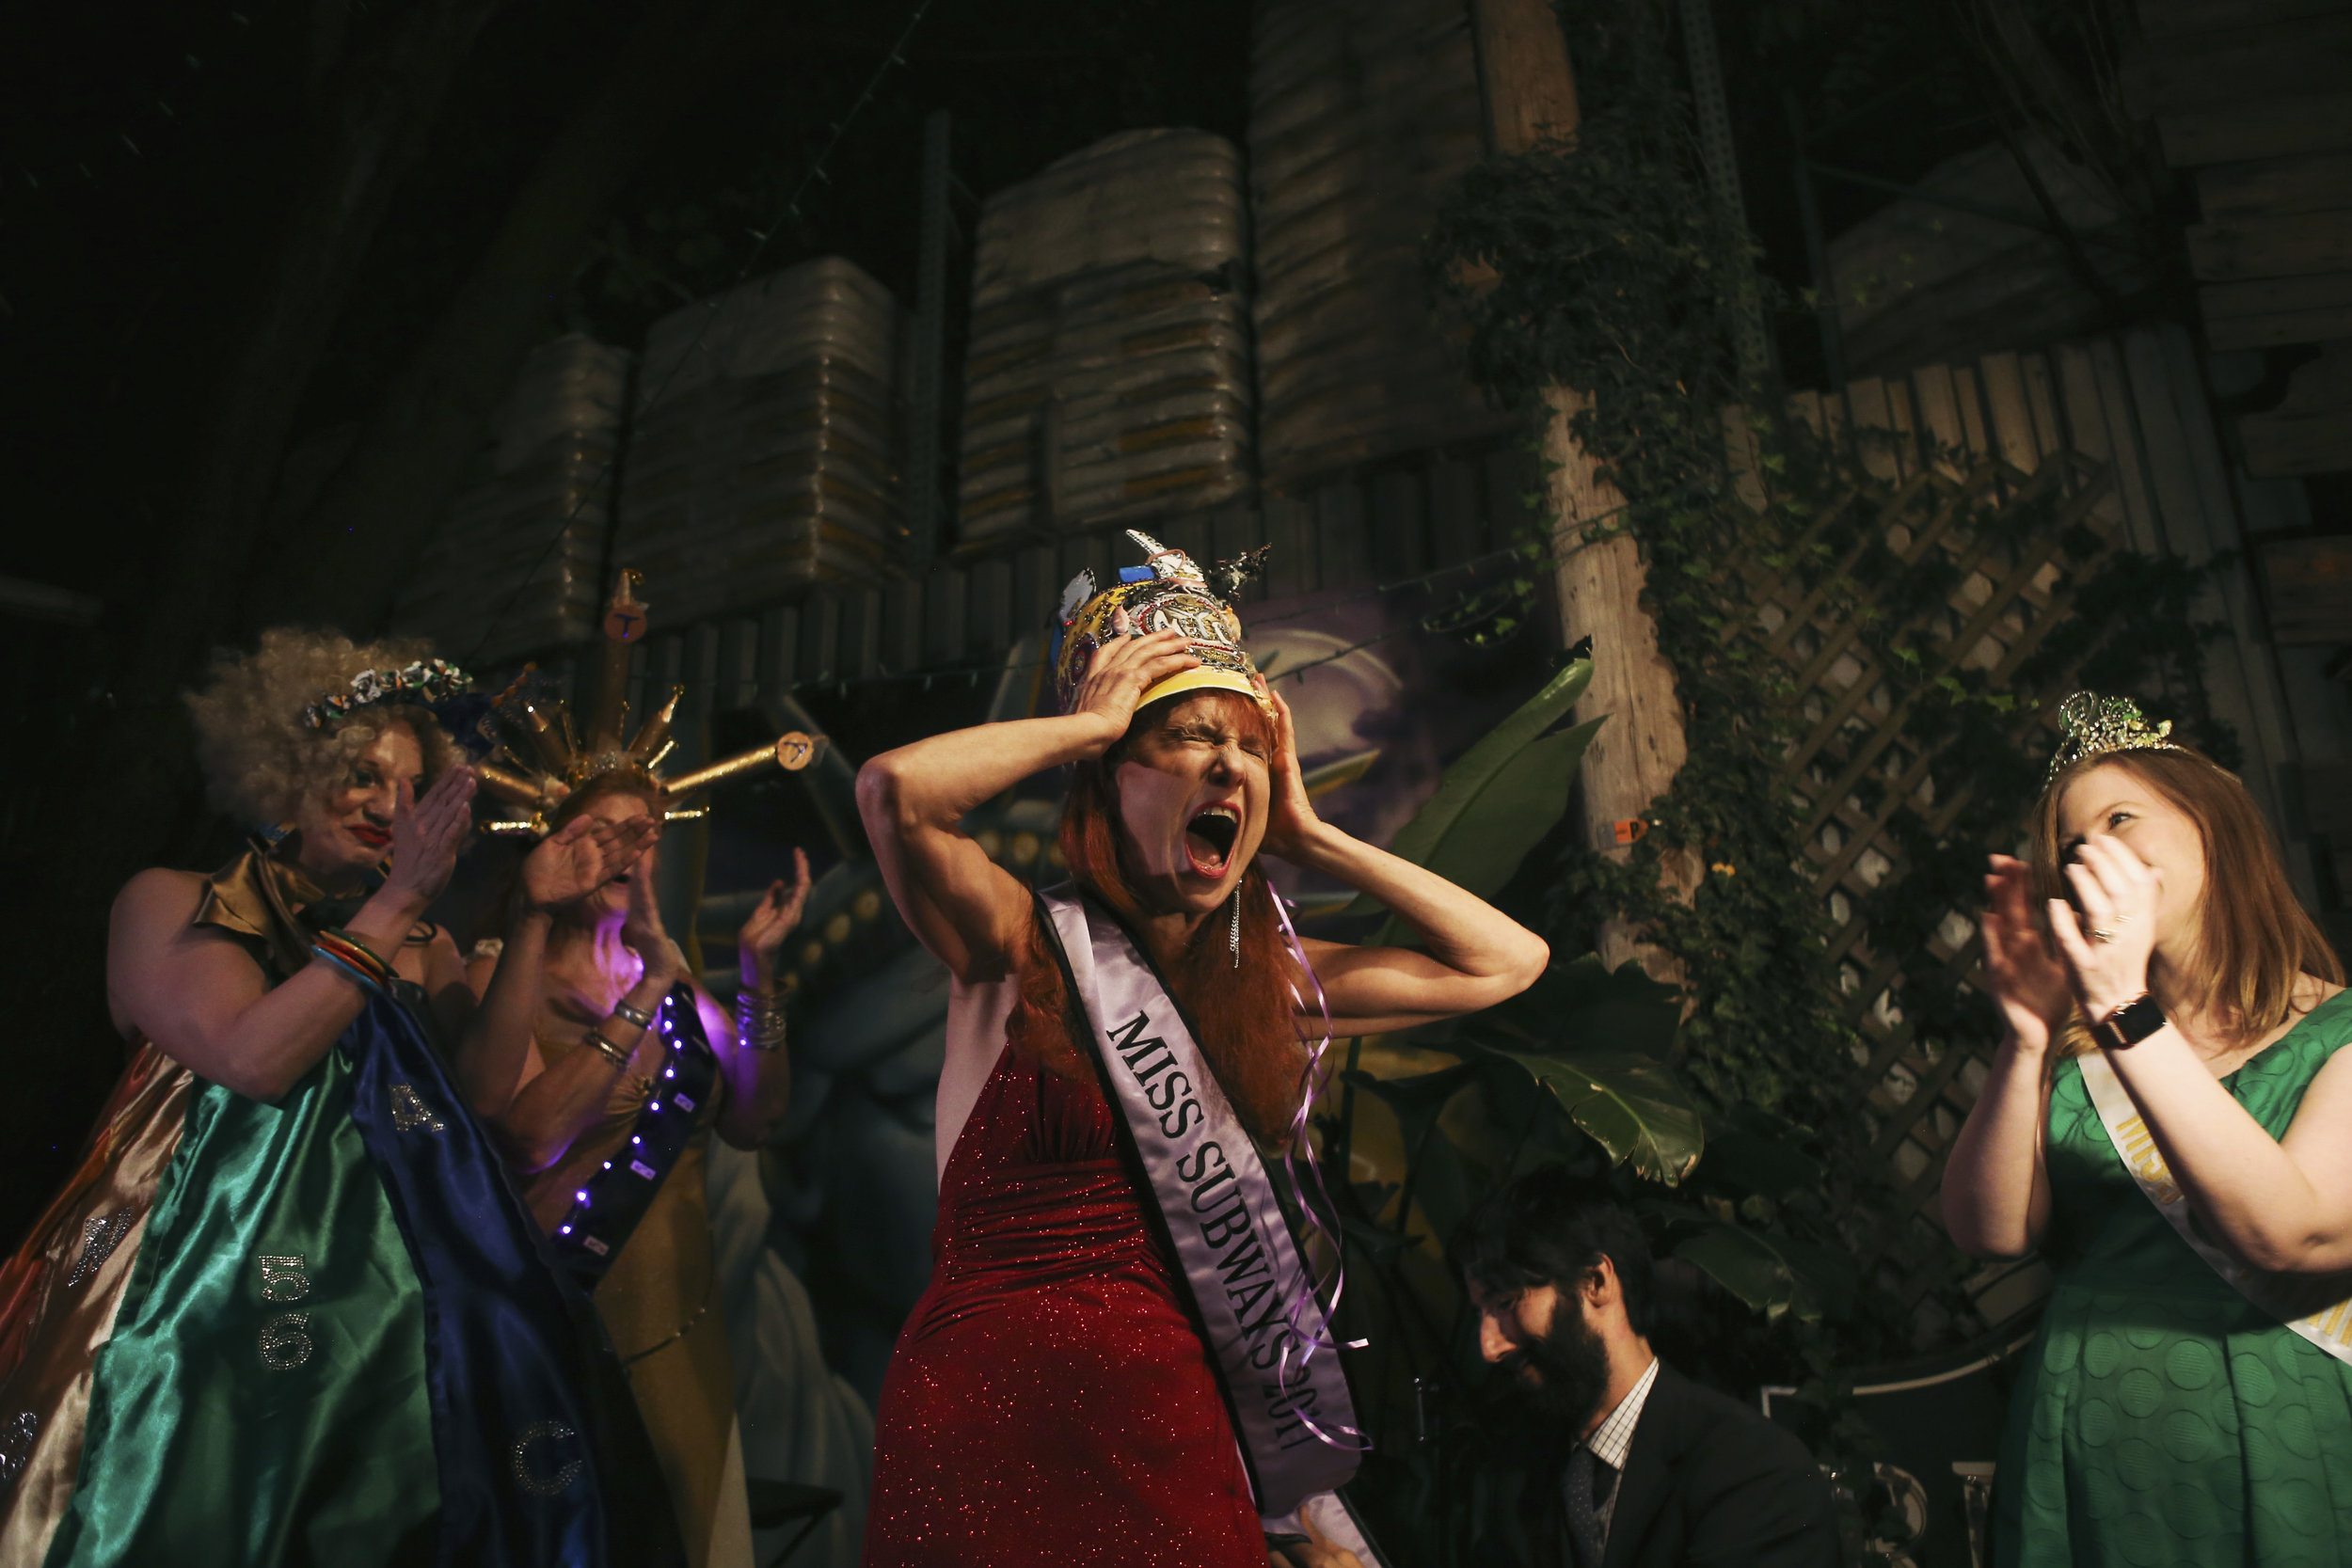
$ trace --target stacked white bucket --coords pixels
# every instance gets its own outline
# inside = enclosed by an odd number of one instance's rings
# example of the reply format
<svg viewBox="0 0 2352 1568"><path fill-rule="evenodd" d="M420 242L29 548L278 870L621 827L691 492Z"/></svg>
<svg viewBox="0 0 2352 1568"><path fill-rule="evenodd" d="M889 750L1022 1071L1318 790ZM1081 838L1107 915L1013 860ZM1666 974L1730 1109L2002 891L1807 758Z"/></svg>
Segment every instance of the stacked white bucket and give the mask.
<svg viewBox="0 0 2352 1568"><path fill-rule="evenodd" d="M1057 162L1038 176L989 198L978 227L961 445L960 541L968 545L1199 510L1247 496L1252 487L1247 195L1240 153L1229 141L1200 130L1162 129L1123 133Z"/></svg>
<svg viewBox="0 0 2352 1568"><path fill-rule="evenodd" d="M1268 0L1257 8L1250 73L1250 155L1255 201L1261 464L1267 483L1285 490L1365 460L1500 435L1516 427L1470 387L1433 316L1422 270L1422 241L1443 198L1482 155L1483 107L1468 8L1459 0Z"/></svg>
<svg viewBox="0 0 2352 1568"><path fill-rule="evenodd" d="M616 562L644 573L644 594L668 625L764 606L829 581L880 582L891 577L903 531L897 436L898 309L887 290L846 259L822 257L770 275L662 318L649 334L621 501Z"/></svg>
<svg viewBox="0 0 2352 1568"><path fill-rule="evenodd" d="M404 632L429 636L445 657L493 661L568 645L587 635L595 624L613 462L628 379L628 353L574 332L541 346L530 354L462 487L428 546L396 608L394 625Z"/></svg>

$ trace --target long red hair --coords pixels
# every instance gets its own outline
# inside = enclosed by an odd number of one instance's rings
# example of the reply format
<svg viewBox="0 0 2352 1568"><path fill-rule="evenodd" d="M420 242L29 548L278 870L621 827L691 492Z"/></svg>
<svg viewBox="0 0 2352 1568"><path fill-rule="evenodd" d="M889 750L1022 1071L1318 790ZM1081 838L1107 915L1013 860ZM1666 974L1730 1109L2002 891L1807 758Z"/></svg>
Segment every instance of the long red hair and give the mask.
<svg viewBox="0 0 2352 1568"><path fill-rule="evenodd" d="M1264 875L1253 860L1240 882L1240 963L1234 966L1230 903L1202 920L1180 950L1149 952L1192 1027L1221 1085L1248 1130L1263 1140L1284 1133L1295 1110L1306 1058L1299 1037L1292 983L1297 970L1288 951ZM1076 883L1136 927L1144 909L1134 890L1136 877L1133 852L1120 830L1116 773L1133 739L1153 728L1174 704L1203 695L1218 699L1227 718L1274 750L1271 722L1256 704L1235 692L1180 693L1139 710L1122 739L1099 758L1075 766L1057 837L1063 860ZM1094 1076L1071 1032L1071 999L1060 969L1035 926L1020 963L1020 990L1007 1031L1011 1049L1066 1080L1090 1083Z"/></svg>

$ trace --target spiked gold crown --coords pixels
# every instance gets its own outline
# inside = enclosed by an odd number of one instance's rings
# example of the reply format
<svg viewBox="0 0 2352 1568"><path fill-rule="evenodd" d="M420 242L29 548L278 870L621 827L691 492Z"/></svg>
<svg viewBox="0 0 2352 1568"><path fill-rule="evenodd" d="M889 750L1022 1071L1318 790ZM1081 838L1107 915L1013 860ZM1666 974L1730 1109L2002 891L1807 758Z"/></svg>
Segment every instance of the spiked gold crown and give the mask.
<svg viewBox="0 0 2352 1568"><path fill-rule="evenodd" d="M641 574L623 569L603 621L601 678L584 742L575 732L570 712L562 700L533 689L530 667L494 704L498 747L476 769L484 793L526 815L487 820L485 832L544 835L563 800L599 779L625 775L663 806L665 820L701 818L707 810L685 804L690 798L720 783L774 765L795 771L813 762L824 738L788 731L773 742L672 778L663 778L660 768L676 745L672 727L686 688L676 686L628 739L626 693L630 650L648 629L647 606L635 595Z"/></svg>
<svg viewBox="0 0 2352 1568"><path fill-rule="evenodd" d="M2058 716L2062 734L2044 783L2055 780L2062 771L2090 757L2124 750L2185 750L2168 738L2172 726L2169 720L2150 726L2135 704L2125 697L2103 697L2088 691L2074 693L2061 705Z"/></svg>

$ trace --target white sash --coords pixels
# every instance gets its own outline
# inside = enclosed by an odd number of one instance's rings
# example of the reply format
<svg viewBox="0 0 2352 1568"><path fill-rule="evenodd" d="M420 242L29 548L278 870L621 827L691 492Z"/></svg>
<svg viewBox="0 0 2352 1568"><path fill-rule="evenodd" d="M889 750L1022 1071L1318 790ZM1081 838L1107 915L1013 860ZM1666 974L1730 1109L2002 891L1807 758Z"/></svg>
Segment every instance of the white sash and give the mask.
<svg viewBox="0 0 2352 1568"><path fill-rule="evenodd" d="M1120 1116L1174 1251L1236 1425L1237 1436L1262 1515L1278 1520L1348 1481L1358 1467L1361 1450L1319 1436L1355 1425L1350 1397L1311 1283L1258 1154L1155 971L1116 920L1067 884L1040 895L1087 1022L1104 1086Z"/></svg>
<svg viewBox="0 0 2352 1568"><path fill-rule="evenodd" d="M2077 1058L2084 1082L2110 1141L2141 1191L2187 1244L2232 1287L2283 1325L2344 1363L2352 1364L2352 1275L2286 1275L2251 1269L2199 1236L2187 1198L2169 1171L2152 1133L2104 1052L2095 1051Z"/></svg>

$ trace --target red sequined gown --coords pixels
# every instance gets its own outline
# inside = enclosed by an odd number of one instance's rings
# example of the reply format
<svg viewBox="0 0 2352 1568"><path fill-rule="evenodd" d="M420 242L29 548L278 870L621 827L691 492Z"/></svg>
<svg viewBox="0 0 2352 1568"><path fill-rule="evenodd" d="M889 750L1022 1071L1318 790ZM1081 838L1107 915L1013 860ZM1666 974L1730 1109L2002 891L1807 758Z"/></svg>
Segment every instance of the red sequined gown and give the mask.
<svg viewBox="0 0 2352 1568"><path fill-rule="evenodd" d="M1006 1050L957 1141L942 1180L931 1282L899 1336L878 1409L874 1480L864 1552L865 1568L1064 1568L1084 1562L1180 1568L1264 1568L1266 1549L1226 1410L1205 1351L1178 1299L1168 1262L1146 1226L1140 1196L1117 1154L1114 1114L1096 1085L1064 1081Z"/></svg>

